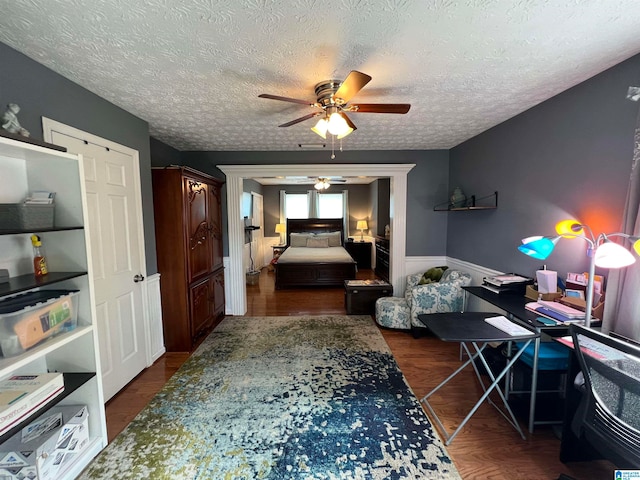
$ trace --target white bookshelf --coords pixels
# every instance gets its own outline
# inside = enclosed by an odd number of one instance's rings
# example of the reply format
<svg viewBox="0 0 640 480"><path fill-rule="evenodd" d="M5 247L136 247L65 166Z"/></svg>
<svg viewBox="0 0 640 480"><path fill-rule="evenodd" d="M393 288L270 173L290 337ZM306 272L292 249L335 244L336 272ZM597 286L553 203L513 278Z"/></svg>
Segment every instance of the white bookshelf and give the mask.
<svg viewBox="0 0 640 480"><path fill-rule="evenodd" d="M56 192L55 205L54 228L41 231L24 231L8 230L0 224L0 268L9 269L10 283L0 284L0 299L20 293L40 289L63 289L78 290L78 325L74 330L51 338L17 356L0 357L0 380L14 374L41 373L49 371L57 371L65 373L65 392L48 405L88 405L90 445L68 469L62 478L74 479L107 444L107 434L98 345L88 231L84 229L87 209L83 181L84 175L80 156L66 153L6 138L0 137L0 203L20 203L30 191L41 190ZM50 272L42 283L36 284L32 266L32 250L30 236L34 233L41 235ZM26 424L44 413L40 410L0 438L0 444Z"/></svg>

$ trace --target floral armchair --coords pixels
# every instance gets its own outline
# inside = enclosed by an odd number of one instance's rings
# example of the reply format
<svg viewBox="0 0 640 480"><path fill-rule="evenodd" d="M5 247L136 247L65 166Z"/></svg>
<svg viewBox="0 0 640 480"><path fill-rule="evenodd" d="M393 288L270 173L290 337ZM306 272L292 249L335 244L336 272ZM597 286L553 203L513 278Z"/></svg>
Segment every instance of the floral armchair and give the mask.
<svg viewBox="0 0 640 480"><path fill-rule="evenodd" d="M416 328L424 328L424 326L418 319L418 314L438 313L458 311L462 311L464 306L464 291L461 287L470 285L472 278L470 274L458 270L446 269L442 275L441 279L437 282L420 285L422 274L415 274L407 276L407 282L404 297L384 297L377 299L375 306L375 319L379 325L390 328L412 330Z"/></svg>

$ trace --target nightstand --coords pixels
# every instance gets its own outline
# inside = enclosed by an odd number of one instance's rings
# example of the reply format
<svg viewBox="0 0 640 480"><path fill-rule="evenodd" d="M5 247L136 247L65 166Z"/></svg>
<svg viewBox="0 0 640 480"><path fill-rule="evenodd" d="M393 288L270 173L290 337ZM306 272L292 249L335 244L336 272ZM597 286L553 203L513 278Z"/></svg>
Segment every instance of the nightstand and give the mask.
<svg viewBox="0 0 640 480"><path fill-rule="evenodd" d="M287 245L272 245L273 254L273 258L277 258L287 249Z"/></svg>
<svg viewBox="0 0 640 480"><path fill-rule="evenodd" d="M355 241L353 242L345 242L344 247L347 251L357 263L358 268L369 269L371 268L371 256L372 242L359 242Z"/></svg>

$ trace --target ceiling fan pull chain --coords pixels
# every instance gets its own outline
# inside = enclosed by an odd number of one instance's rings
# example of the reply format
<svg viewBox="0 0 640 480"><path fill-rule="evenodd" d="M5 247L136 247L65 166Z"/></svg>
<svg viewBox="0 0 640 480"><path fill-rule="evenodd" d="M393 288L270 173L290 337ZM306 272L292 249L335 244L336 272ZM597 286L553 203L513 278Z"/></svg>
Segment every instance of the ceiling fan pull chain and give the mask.
<svg viewBox="0 0 640 480"><path fill-rule="evenodd" d="M332 153L331 158L332 160L335 159L335 136L333 135L331 136L332 140Z"/></svg>

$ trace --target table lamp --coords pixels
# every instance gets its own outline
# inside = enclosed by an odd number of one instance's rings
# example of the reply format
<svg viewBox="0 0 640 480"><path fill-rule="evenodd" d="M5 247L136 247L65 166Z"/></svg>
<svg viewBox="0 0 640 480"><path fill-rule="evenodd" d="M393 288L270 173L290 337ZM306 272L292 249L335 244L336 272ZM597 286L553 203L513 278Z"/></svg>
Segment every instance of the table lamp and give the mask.
<svg viewBox="0 0 640 480"><path fill-rule="evenodd" d="M629 250L620 244L612 242L609 238L620 237L630 241L636 253L640 256L640 238L619 232L607 234L601 233L595 237L590 227L575 220L569 219L556 224L557 236L553 237L534 236L523 239L522 244L518 248L522 253L537 259L544 260L550 255L558 241L562 238L579 238L588 243L587 254L590 260L588 278L586 289L585 312L585 326L590 327L592 307L595 270L595 266L603 268L621 268L633 264L636 260Z"/></svg>
<svg viewBox="0 0 640 480"><path fill-rule="evenodd" d="M363 235L363 230L364 230L368 229L367 221L365 220L358 220L357 223L356 229L361 231L361 238L360 242L364 242Z"/></svg>
<svg viewBox="0 0 640 480"><path fill-rule="evenodd" d="M280 241L280 245L283 245L284 243L283 238L283 234L284 234L286 230L285 225L284 223L277 223L275 227L275 232L279 234L280 238L279 243Z"/></svg>

